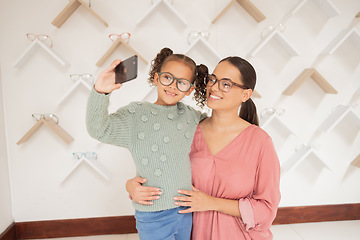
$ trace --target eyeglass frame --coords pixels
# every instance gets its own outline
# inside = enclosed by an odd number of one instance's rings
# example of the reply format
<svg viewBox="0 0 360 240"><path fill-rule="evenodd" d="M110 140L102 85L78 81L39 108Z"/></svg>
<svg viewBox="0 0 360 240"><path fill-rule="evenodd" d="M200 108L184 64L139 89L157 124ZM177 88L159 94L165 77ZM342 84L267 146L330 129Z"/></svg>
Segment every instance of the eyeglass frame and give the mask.
<svg viewBox="0 0 360 240"><path fill-rule="evenodd" d="M228 78L217 79L216 75L212 74L208 74L204 79L204 83L206 87L213 87L216 83L217 82L218 82L218 86L219 90L220 90L227 93L231 91L230 90L231 90L233 86L236 86L240 88L245 90L250 88L248 88L243 85L236 83L230 79ZM220 82L224 80L229 81L233 84L232 85L230 88L229 91L225 91L220 88ZM208 84L209 81L207 81L208 77L211 77L209 76L214 76L216 81L210 86Z"/></svg>
<svg viewBox="0 0 360 240"><path fill-rule="evenodd" d="M39 120L42 119L42 118L46 120L46 117L49 117L56 122L57 125L59 122L59 118L54 114L42 114L34 113L33 115L32 113L32 118L37 121L41 121ZM36 115L40 116L38 119L36 116Z"/></svg>
<svg viewBox="0 0 360 240"><path fill-rule="evenodd" d="M94 152L73 152L73 158L78 159L76 160L80 160L84 155L84 159L85 158L89 160L92 159L96 160L94 159L97 159L97 154ZM87 154L91 154L92 156L93 157L89 158L85 155ZM79 155L81 156L78 156Z"/></svg>
<svg viewBox="0 0 360 240"><path fill-rule="evenodd" d="M122 35L128 35L127 39L123 39L128 42L131 36L132 35L128 32L124 32L120 34L113 33L108 35L109 39L114 42L118 40L115 40L115 41L110 37L112 36L114 36L112 35L119 37L117 38L121 38Z"/></svg>
<svg viewBox="0 0 360 240"><path fill-rule="evenodd" d="M53 45L53 41L50 36L49 36L45 34L39 34L27 33L26 35L29 40L34 41L36 38L40 40L38 41L46 42L41 40L40 39L39 37L43 36L50 40L50 47L51 49ZM31 37L32 34L35 38L33 40Z"/></svg>
<svg viewBox="0 0 360 240"><path fill-rule="evenodd" d="M188 92L191 88L192 86L193 88L193 84L188 80L184 78L178 78L174 77L171 73L167 72L157 72L157 73L159 77L159 82L164 86L168 86L172 85L175 80L176 80L176 86L179 91L184 92ZM161 82L161 75L166 73L170 75L172 78L172 79L171 83L167 85ZM178 86L179 80L184 80L190 83L190 84L189 88L185 91L180 90L180 88Z"/></svg>

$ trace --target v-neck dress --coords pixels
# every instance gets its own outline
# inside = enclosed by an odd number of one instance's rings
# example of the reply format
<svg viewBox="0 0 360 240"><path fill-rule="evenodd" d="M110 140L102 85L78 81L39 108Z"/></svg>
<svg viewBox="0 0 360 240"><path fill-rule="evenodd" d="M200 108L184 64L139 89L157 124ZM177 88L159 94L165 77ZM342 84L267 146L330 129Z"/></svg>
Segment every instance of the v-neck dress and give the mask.
<svg viewBox="0 0 360 240"><path fill-rule="evenodd" d="M239 201L240 218L232 216L215 211L195 212L193 216L193 227L192 240L226 240L233 239L240 240L244 239L261 240L267 240L272 239L272 235L270 227L275 217L280 199L279 183L280 179L280 167L278 158L272 140L268 134L260 128L252 124L244 130L226 146L220 151L213 156L202 133L200 126L197 127L194 138L190 155L192 170L192 178L194 186L198 189L214 197L237 200Z"/></svg>

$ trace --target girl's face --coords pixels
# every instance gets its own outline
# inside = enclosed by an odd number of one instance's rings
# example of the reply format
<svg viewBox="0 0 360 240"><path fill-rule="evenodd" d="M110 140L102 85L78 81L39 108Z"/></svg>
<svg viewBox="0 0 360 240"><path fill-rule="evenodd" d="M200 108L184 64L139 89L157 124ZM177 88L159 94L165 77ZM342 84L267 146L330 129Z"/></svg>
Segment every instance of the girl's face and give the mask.
<svg viewBox="0 0 360 240"><path fill-rule="evenodd" d="M237 112L241 104L246 101L251 97L252 91L251 89L243 89L237 86L233 85L230 90L231 91L226 92L219 89L219 81L217 80L225 79L229 80L237 84L243 85L241 78L241 74L238 69L229 62L225 61L219 63L216 67L212 74L216 76L216 83L212 86L207 86L206 96L207 98L207 105L210 109L217 110L232 110Z"/></svg>
<svg viewBox="0 0 360 240"><path fill-rule="evenodd" d="M170 61L165 64L161 69L161 73L169 73L175 78L173 82L169 85L165 86L160 82L158 73L155 73L154 80L154 84L157 86L158 98L155 104L162 105L174 105L186 96L189 96L194 89L192 86L188 91L184 92L180 91L177 86L177 79L187 80L191 83L193 79L193 73L191 69L184 63L176 61ZM181 81L179 84L183 83Z"/></svg>

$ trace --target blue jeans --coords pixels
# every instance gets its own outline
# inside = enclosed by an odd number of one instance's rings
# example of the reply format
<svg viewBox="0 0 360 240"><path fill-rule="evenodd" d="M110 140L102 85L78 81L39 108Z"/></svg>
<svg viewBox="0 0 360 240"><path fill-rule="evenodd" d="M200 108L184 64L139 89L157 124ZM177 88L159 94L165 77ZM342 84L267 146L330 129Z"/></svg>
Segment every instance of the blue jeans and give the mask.
<svg viewBox="0 0 360 240"><path fill-rule="evenodd" d="M192 224L192 213L181 214L177 211L188 208L186 207L179 207L171 209L162 211L153 212L149 212L135 211L136 225L140 240L188 240L190 239Z"/></svg>

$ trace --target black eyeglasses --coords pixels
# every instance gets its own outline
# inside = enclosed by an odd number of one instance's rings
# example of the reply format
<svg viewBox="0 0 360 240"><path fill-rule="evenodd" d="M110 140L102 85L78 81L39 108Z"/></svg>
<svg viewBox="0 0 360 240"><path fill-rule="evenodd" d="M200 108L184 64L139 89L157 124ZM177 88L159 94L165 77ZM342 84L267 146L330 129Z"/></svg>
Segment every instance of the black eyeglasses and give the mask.
<svg viewBox="0 0 360 240"><path fill-rule="evenodd" d="M214 86L218 81L218 86L221 91L225 92L229 92L233 86L235 86L244 89L248 89L248 88L242 85L238 84L234 82L230 79L226 78L221 79L217 79L215 75L214 74L210 74L206 76L205 81L204 81L207 87L211 87Z"/></svg>
<svg viewBox="0 0 360 240"><path fill-rule="evenodd" d="M162 73L158 73L160 83L165 86L169 86L170 85L176 80L176 85L179 91L183 92L187 92L193 85L189 80L181 78L178 78L174 77L171 73L165 72L160 72Z"/></svg>

